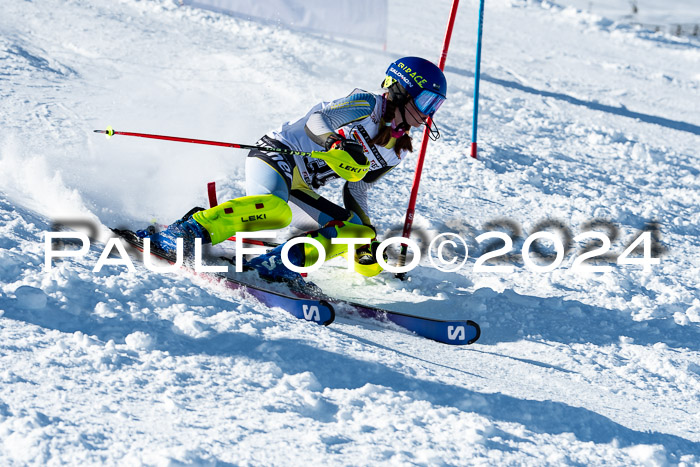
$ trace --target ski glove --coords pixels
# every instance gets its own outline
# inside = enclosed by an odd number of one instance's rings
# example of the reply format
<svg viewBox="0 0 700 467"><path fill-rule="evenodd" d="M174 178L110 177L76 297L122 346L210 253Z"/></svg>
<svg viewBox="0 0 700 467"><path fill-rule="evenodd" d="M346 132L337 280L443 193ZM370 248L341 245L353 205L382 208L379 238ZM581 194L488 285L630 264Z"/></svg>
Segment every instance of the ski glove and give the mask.
<svg viewBox="0 0 700 467"><path fill-rule="evenodd" d="M363 146L359 143L353 140L348 140L337 134L334 133L329 135L325 142L325 147L326 151L333 149L341 150L347 152L356 162L365 164L367 161L364 151Z"/></svg>

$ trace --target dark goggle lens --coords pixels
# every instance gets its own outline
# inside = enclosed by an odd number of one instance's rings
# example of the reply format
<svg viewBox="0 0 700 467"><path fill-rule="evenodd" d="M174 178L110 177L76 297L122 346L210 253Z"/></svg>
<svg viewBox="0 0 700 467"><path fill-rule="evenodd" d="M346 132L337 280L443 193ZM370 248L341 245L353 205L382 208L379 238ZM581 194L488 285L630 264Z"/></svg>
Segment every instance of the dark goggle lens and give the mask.
<svg viewBox="0 0 700 467"><path fill-rule="evenodd" d="M416 106L420 112L426 115L431 116L436 112L445 100L445 98L435 93L430 91L424 90L419 94L415 100Z"/></svg>

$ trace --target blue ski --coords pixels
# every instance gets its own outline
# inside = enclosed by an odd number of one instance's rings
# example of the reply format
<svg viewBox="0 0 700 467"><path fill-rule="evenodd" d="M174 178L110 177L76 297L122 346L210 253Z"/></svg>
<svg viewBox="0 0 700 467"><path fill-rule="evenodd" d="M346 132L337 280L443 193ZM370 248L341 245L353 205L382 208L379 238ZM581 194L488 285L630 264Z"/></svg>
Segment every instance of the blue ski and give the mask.
<svg viewBox="0 0 700 467"><path fill-rule="evenodd" d="M198 273L192 272L198 275L219 282L230 289L243 291L254 297L260 302L270 307L275 307L283 309L297 318L323 325L329 325L334 321L335 315L334 307L327 300L306 296L291 296L260 286L239 281L224 274ZM113 232L139 251L143 252L143 241L132 230L112 229ZM153 248L151 254L172 264L177 261L174 256Z"/></svg>
<svg viewBox="0 0 700 467"><path fill-rule="evenodd" d="M290 289L290 296L261 286L240 281L224 274L205 273L198 275L222 282L226 287L245 291L267 306L281 308L298 318L317 323L327 325L333 321L337 312L349 316L357 315L362 318L388 323L393 323L423 337L450 345L468 345L477 341L481 333L477 323L470 320L442 320L412 315L326 296L320 290L302 291ZM113 229L114 232L136 248L143 251L142 239L136 236L132 231ZM151 250L152 254L171 263L175 263L175 258L157 250Z"/></svg>
<svg viewBox="0 0 700 467"><path fill-rule="evenodd" d="M376 320L382 322L390 322L409 330L420 336L443 343L453 345L468 345L477 341L481 333L480 328L476 322L469 320L442 320L412 315L356 303L329 298L330 302L337 308L338 314L345 314L348 310L350 314L357 313L361 318Z"/></svg>

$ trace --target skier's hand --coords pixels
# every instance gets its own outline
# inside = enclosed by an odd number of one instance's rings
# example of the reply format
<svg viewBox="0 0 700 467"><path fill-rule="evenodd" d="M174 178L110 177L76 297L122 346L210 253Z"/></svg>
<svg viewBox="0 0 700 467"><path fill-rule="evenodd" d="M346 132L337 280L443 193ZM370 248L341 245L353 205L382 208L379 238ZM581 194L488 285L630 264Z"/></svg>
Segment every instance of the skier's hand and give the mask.
<svg viewBox="0 0 700 467"><path fill-rule="evenodd" d="M325 149L328 151L332 149L341 150L347 152L356 162L365 164L367 160L364 151L363 146L359 143L353 140L348 140L334 133L328 137L325 143Z"/></svg>

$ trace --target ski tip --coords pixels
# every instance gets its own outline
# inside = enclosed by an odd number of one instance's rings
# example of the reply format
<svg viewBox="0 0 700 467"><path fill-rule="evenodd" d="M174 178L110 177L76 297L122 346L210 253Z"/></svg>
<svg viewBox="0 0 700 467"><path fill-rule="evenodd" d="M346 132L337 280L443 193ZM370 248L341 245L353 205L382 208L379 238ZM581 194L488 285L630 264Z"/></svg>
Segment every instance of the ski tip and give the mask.
<svg viewBox="0 0 700 467"><path fill-rule="evenodd" d="M324 326L328 326L334 322L335 318L335 310L333 306L327 301L323 299L319 301L320 304L328 308L330 312L330 316L329 319L324 322L320 323Z"/></svg>
<svg viewBox="0 0 700 467"><path fill-rule="evenodd" d="M471 320L467 320L467 324L474 327L476 332L475 336L466 343L469 345L475 343L480 337L481 333L480 326L475 322Z"/></svg>

